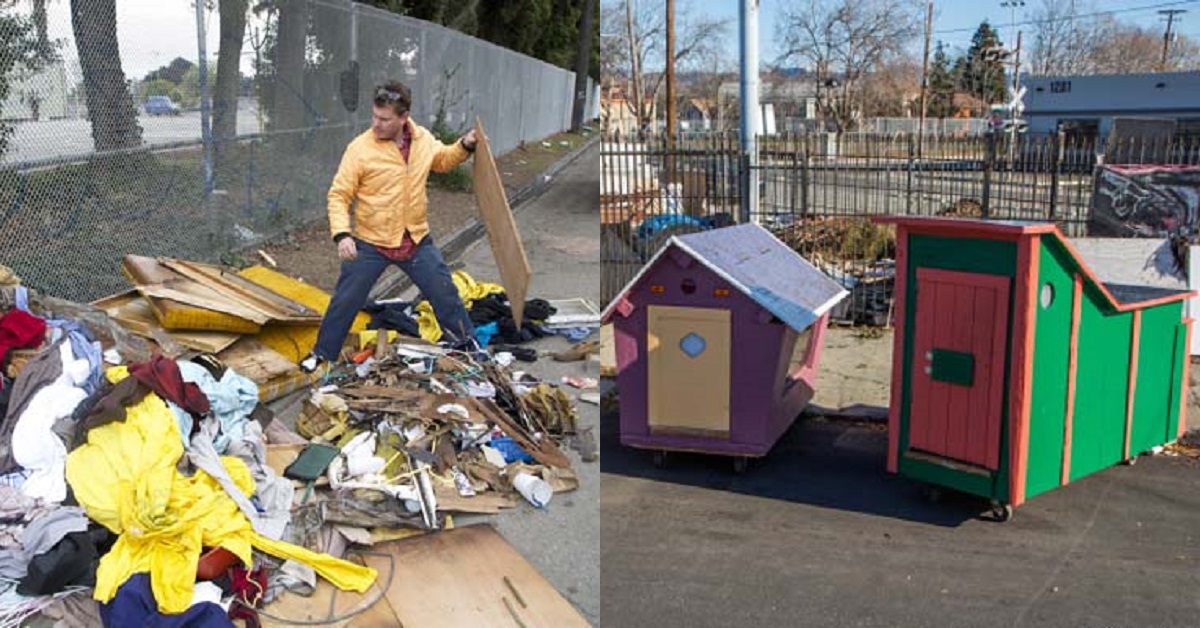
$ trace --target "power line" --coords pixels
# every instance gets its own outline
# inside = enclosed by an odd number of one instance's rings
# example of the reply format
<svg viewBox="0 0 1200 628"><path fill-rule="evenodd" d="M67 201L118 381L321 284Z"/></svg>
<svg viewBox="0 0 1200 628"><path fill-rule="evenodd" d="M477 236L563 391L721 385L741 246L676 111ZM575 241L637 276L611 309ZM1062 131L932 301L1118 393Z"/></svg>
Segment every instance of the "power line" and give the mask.
<svg viewBox="0 0 1200 628"><path fill-rule="evenodd" d="M1136 7L1131 7L1123 9L1115 9L1075 15L1074 18L1085 18L1153 10L1182 5L1197 4L1200 0L1180 0L1182 1L1166 2ZM1030 20L1019 22L1009 26L1020 26L1046 24L1069 19L1065 18ZM978 26L938 30L933 34L945 34L974 32Z"/></svg>

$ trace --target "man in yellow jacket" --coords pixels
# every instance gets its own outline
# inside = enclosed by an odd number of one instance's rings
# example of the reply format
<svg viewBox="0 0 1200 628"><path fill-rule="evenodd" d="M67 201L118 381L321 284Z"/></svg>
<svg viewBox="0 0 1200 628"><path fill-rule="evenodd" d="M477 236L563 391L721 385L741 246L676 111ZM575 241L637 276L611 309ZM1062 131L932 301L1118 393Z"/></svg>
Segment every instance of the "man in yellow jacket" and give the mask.
<svg viewBox="0 0 1200 628"><path fill-rule="evenodd" d="M430 171L447 172L466 160L476 145L474 129L451 145L442 144L433 134L410 119L411 90L400 82L392 81L375 90L372 127L349 143L328 193L329 227L342 263L340 277L323 320L313 352L301 362L302 369L311 372L323 362L337 359L356 313L365 305L372 287L389 264L396 264L409 276L432 307L442 329L458 345L469 345L474 336L473 326L451 278L451 272L428 232L426 181ZM354 202L354 221L351 225L351 203Z"/></svg>

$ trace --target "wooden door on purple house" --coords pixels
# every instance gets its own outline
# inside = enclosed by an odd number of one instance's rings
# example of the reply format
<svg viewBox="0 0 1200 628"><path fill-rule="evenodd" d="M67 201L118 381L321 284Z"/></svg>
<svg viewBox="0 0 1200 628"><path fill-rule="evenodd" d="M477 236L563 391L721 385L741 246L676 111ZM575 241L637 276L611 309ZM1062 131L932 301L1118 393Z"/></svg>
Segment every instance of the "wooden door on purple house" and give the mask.
<svg viewBox="0 0 1200 628"><path fill-rule="evenodd" d="M911 373L911 402L909 413L908 449L993 470L999 467L1004 396L1005 354L1008 327L1010 278L996 275L918 268L917 272L916 305Z"/></svg>

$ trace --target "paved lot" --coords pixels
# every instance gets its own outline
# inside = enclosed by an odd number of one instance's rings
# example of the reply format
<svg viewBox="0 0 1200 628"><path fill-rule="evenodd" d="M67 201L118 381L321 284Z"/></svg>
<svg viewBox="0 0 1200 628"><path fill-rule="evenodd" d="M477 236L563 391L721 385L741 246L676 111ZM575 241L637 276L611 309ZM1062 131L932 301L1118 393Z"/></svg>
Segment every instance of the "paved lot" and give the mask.
<svg viewBox="0 0 1200 628"><path fill-rule="evenodd" d="M602 598L608 626L780 626L1161 627L1200 626L1200 469L1180 458L1143 458L1137 465L1115 467L1029 501L1006 524L987 520L988 504L977 498L952 494L933 504L925 499L918 483L885 473L886 432L879 426L811 421L795 425L767 458L739 477L726 459L674 453L665 469L653 468L649 453L620 446L615 413L602 417Z"/></svg>

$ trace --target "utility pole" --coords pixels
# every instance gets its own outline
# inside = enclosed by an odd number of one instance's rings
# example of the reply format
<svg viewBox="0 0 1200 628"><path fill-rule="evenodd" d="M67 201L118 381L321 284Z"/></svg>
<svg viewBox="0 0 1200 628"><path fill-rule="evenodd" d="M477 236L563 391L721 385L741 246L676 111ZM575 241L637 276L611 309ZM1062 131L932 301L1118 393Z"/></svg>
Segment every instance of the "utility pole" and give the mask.
<svg viewBox="0 0 1200 628"><path fill-rule="evenodd" d="M925 136L924 131L927 114L928 94L928 72L933 16L933 0L928 0L927 5L927 10L924 37L924 46L920 98L920 116L918 136L918 158L922 155Z"/></svg>
<svg viewBox="0 0 1200 628"><path fill-rule="evenodd" d="M676 113L675 82L675 73L674 68L675 64L674 45L675 38L674 21L674 0L666 0L666 49L665 53L666 71L666 134L668 150L674 149L674 136L677 130Z"/></svg>
<svg viewBox="0 0 1200 628"><path fill-rule="evenodd" d="M1164 34L1162 53L1160 65L1160 71L1166 71L1168 54L1171 40L1173 23L1176 15L1186 13L1185 9L1165 9L1157 11L1159 14L1167 16L1167 25Z"/></svg>
<svg viewBox="0 0 1200 628"><path fill-rule="evenodd" d="M584 10L581 20L579 35L579 43L576 64L575 98L574 98L571 130L578 133L582 129L588 97L587 91L588 77L588 71L590 67L592 47L593 18L596 11L595 0L586 0L584 4Z"/></svg>

